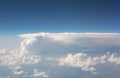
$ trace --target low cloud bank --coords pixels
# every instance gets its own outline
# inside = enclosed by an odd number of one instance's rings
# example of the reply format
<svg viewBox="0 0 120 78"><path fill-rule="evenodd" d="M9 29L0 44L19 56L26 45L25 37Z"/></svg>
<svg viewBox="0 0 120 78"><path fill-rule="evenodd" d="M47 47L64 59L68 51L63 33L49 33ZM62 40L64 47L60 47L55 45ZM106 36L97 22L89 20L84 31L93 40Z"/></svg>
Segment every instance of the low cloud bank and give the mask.
<svg viewBox="0 0 120 78"><path fill-rule="evenodd" d="M62 66L67 65L72 67L79 68L84 71L88 71L94 74L98 73L97 72L96 68L95 67L96 65L110 63L117 65L115 66L120 65L120 56L117 56L117 55L113 53L111 54L109 53L105 54L102 56L91 57L84 53L78 53L76 54L68 54L66 57L62 58L59 59L59 65Z"/></svg>
<svg viewBox="0 0 120 78"><path fill-rule="evenodd" d="M0 70L2 70L2 72L0 72L0 78L39 78L37 77L44 78L63 78L70 74L75 74L76 76L75 72L79 71L77 75L79 77L81 77L80 73L84 72L85 76L84 74L85 78L88 75L88 77L89 77L88 73L92 74L92 77L93 78L113 78L113 74L114 76L114 78L116 78L120 77L119 72L120 74L120 71L118 70L120 67L120 55L111 51L113 49L118 49L119 51L120 41L120 34L118 33L50 33L40 32L42 33L38 33L22 34L18 36L21 38L23 38L23 41L22 41L20 46L20 50L14 51L10 51L6 49L0 49ZM101 50L101 53L104 55L100 55L98 54L94 55L94 52L87 53L85 51L89 50L92 49ZM73 69L76 71L70 71L73 73L68 72L64 73L62 73L68 70L64 69L67 65L70 69L72 68ZM106 49L106 48L110 50L110 52L102 53L102 49ZM85 49L84 50L84 52L81 52L81 49ZM111 71L111 72L109 71L110 69ZM63 70L60 69L62 68ZM80 69L78 70L75 69ZM3 73L4 71L4 75Z"/></svg>

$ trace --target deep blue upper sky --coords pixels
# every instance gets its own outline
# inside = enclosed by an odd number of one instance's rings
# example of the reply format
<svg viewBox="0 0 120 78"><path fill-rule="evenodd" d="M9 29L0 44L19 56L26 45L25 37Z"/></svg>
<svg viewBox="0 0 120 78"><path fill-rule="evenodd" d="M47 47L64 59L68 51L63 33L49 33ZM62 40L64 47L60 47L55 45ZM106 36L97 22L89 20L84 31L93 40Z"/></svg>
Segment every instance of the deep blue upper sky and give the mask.
<svg viewBox="0 0 120 78"><path fill-rule="evenodd" d="M0 0L0 34L17 34L21 33L38 32L119 32L120 26L120 4L119 0Z"/></svg>

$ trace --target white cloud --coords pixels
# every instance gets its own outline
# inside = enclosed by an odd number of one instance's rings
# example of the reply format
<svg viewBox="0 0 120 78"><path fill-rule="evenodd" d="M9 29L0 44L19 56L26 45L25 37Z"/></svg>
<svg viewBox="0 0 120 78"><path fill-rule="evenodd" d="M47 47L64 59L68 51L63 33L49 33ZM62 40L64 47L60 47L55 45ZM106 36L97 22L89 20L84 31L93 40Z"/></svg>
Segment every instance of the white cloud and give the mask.
<svg viewBox="0 0 120 78"><path fill-rule="evenodd" d="M19 57L19 53L16 51L9 51L5 49L1 49L0 54L0 62L1 60L0 65L12 66L10 65L15 66L17 63L18 65L20 60Z"/></svg>
<svg viewBox="0 0 120 78"><path fill-rule="evenodd" d="M116 65L116 66L120 65L120 58L119 54L118 56L114 53L109 54L111 53L103 54L101 57L99 54L94 55L94 52L91 52L91 55L93 54L94 56L88 56L87 52L81 53L75 53L82 50L81 49L81 48L86 49L97 48L107 48L112 49L110 48L118 47L119 49L120 43L120 34L118 33L47 33L41 32L43 33L38 33L24 34L18 35L22 38L24 38L25 39L21 42L20 49L21 50L14 51L10 51L6 49L0 49L0 69L5 66L4 71L8 71L7 72L4 77L0 76L0 77L5 78L9 72L10 75L8 76L11 78L21 77L32 78L38 77L47 78L49 74L53 75L48 77L52 78L50 77L54 78L58 76L51 77L56 74L62 77L57 77L59 78L63 78L62 74L57 74L60 72L65 72L68 74L70 73L68 72L67 72L63 69L62 71L61 67L66 65L70 67L77 68L81 69L81 70L90 72L94 74L96 74L98 70L97 69L97 65L110 63ZM14 77L11 76L11 72L12 70L12 74L16 76ZM59 65L55 64L57 63L56 60L59 61ZM49 72L47 71L52 71L57 73L51 74L53 72ZM41 70L44 70L48 72L41 72ZM65 57L62 56L66 54L69 54ZM46 54L44 57L41 53ZM57 59L58 57L62 57L58 60ZM52 54L58 54L56 55L50 55ZM0 74L1 76L1 71Z"/></svg>
<svg viewBox="0 0 120 78"><path fill-rule="evenodd" d="M12 69L17 70L22 68L22 66L17 66L16 64L16 66L9 68Z"/></svg>
<svg viewBox="0 0 120 78"><path fill-rule="evenodd" d="M47 33L42 32L42 33L26 34L24 34L18 35L22 38L24 38L24 40L21 45L21 51L24 52L31 52L35 53L46 52L46 53L48 52L55 53L53 52L57 51L62 53L69 52L73 49L78 48L76 49L85 48L104 48L119 47L120 45L120 34L118 33ZM64 47L64 51L62 50Z"/></svg>
<svg viewBox="0 0 120 78"><path fill-rule="evenodd" d="M4 66L6 66L6 70L7 69L5 73L7 73L9 71L12 71L13 75L19 75L23 76L28 75L29 77L29 74L28 74L22 70L20 70L24 68L24 65L33 65L41 63L40 62L40 56L34 55L31 54L31 55L26 54L22 55L22 58L21 56L21 52L15 51L10 51L6 49L0 49L0 68ZM10 72L9 72L8 76L9 75L12 73ZM25 68L24 70L26 70Z"/></svg>
<svg viewBox="0 0 120 78"><path fill-rule="evenodd" d="M33 75L31 76L35 77L46 78L48 78L48 75L44 72L40 72L39 70L35 69L34 68Z"/></svg>
<svg viewBox="0 0 120 78"><path fill-rule="evenodd" d="M120 56L118 57L117 58L115 54L112 54L108 59L109 62L114 63L117 65L118 64L120 64Z"/></svg>
<svg viewBox="0 0 120 78"><path fill-rule="evenodd" d="M21 75L25 73L24 71L20 70L21 71L14 70L13 73L15 75Z"/></svg>
<svg viewBox="0 0 120 78"><path fill-rule="evenodd" d="M36 64L40 63L40 56L32 55L31 56L25 57L23 57L22 64Z"/></svg>
<svg viewBox="0 0 120 78"><path fill-rule="evenodd" d="M62 58L59 59L59 65L63 66L66 65L71 66L76 68L80 68L81 70L88 71L94 74L96 74L97 73L95 67L95 66L99 64L112 63L116 65L118 65L119 64L120 66L120 56L116 56L114 53L110 54L108 53L102 56L91 57L84 53L78 53L76 54L68 54L66 57Z"/></svg>
<svg viewBox="0 0 120 78"><path fill-rule="evenodd" d="M15 67L20 65L23 64L36 64L40 63L40 56L34 55L30 55L24 54L24 56L20 57L21 53L22 52L14 51L8 51L5 49L1 49L0 52L0 62L1 60L0 65L11 66L15 66Z"/></svg>

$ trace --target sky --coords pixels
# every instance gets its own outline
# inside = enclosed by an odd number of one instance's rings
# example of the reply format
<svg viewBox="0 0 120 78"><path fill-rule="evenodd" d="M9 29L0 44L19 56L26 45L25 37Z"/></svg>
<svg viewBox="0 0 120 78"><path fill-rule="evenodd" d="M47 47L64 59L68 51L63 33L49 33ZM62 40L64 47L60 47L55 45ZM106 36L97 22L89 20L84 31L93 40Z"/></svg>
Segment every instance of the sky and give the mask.
<svg viewBox="0 0 120 78"><path fill-rule="evenodd" d="M1 0L0 3L0 78L120 78L120 39L120 31L119 33L120 25L120 0Z"/></svg>
<svg viewBox="0 0 120 78"><path fill-rule="evenodd" d="M89 0L65 0L34 0L36 1L30 0L9 0L4 0L0 1L0 31L1 35L4 34L16 34L14 35L21 33L41 32L119 32L119 28L120 22L119 24L120 16L120 9L119 11L120 6L119 4L120 2L117 0Z"/></svg>

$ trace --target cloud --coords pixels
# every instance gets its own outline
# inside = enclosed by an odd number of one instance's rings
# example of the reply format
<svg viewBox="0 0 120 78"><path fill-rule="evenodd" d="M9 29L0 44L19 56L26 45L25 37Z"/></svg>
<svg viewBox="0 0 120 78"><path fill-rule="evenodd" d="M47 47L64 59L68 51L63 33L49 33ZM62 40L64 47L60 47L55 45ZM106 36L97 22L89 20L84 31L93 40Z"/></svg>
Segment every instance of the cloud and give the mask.
<svg viewBox="0 0 120 78"><path fill-rule="evenodd" d="M0 69L2 67L6 67L3 69L7 69L3 71L6 71L3 73L5 73L9 72L9 74L14 75L23 75L23 76L28 74L25 72L29 72L28 71L24 72L26 71L23 71L24 66L27 65L33 65L41 63L40 62L40 56L34 55L30 54L32 55L25 54L21 56L21 52L19 51L10 51L6 49L0 49ZM12 74L11 72L8 71L12 71ZM1 73L0 75L1 77Z"/></svg>
<svg viewBox="0 0 120 78"><path fill-rule="evenodd" d="M84 71L88 71L94 74L96 74L97 73L95 67L95 66L99 64L112 63L116 65L120 65L120 56L118 56L113 53L112 54L108 53L101 56L91 57L89 56L85 53L79 53L75 54L68 54L66 57L62 58L59 59L59 65L62 66L67 65L72 67L79 68Z"/></svg>
<svg viewBox="0 0 120 78"><path fill-rule="evenodd" d="M44 78L48 78L48 75L44 72L40 72L40 71L36 69L35 68L32 76L35 78L36 77Z"/></svg>
<svg viewBox="0 0 120 78"><path fill-rule="evenodd" d="M120 77L119 73L120 63L119 47L120 45L120 34L118 33L50 33L40 32L42 33L38 33L22 34L18 36L24 39L23 40L20 46L20 50L15 51L13 50L4 49L0 49L0 78L48 78L71 78L75 77L77 78L81 77L86 78L90 77L93 78L112 78L111 73L112 71L112 75L116 75L115 76L114 78ZM95 51L91 50L93 49L97 49ZM109 49L106 51L106 50L104 52L104 49ZM112 52L111 53L107 52L108 51ZM84 49L83 53L81 50L83 50ZM113 51L115 50L116 54ZM117 53L116 51L117 49L118 51Z"/></svg>
<svg viewBox="0 0 120 78"><path fill-rule="evenodd" d="M14 70L13 73L15 75L20 75L24 74L24 71L20 70L22 71L18 71Z"/></svg>
<svg viewBox="0 0 120 78"><path fill-rule="evenodd" d="M13 66L15 66L23 64L36 64L40 63L40 56L34 55L29 55L25 54L24 56L20 57L21 56L21 52L15 51L8 51L5 49L1 49L0 52L0 61L1 61L0 65Z"/></svg>
<svg viewBox="0 0 120 78"><path fill-rule="evenodd" d="M36 54L46 54L50 53L52 54L56 54L56 52L60 54L60 53L63 54L61 53L66 53L66 54L73 51L74 50L80 51L82 47L83 50L84 48L87 49L105 48L111 49L112 48L116 48L114 47L118 48L120 45L120 34L118 33L47 33L41 32L43 33L26 34L24 34L18 35L22 38L24 38L24 40L21 45L21 48L22 52L32 52Z"/></svg>

